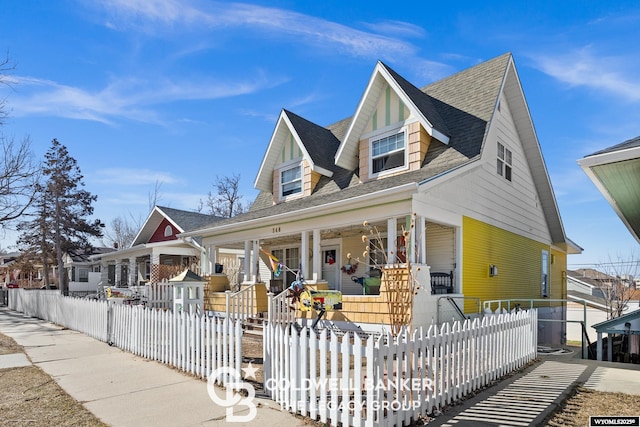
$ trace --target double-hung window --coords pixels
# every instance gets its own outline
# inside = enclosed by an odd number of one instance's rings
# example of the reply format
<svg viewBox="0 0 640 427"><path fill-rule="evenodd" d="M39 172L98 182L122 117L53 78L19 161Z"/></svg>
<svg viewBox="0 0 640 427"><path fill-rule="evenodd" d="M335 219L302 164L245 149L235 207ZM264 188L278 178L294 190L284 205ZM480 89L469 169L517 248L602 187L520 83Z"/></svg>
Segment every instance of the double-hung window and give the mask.
<svg viewBox="0 0 640 427"><path fill-rule="evenodd" d="M502 144L498 142L497 168L497 173L508 181L512 181L512 152L508 149Z"/></svg>
<svg viewBox="0 0 640 427"><path fill-rule="evenodd" d="M286 197L298 194L302 192L301 165L297 165L295 166L281 171L281 189L282 197Z"/></svg>
<svg viewBox="0 0 640 427"><path fill-rule="evenodd" d="M371 141L372 174L376 174L398 168L406 167L406 155L405 132L400 132Z"/></svg>

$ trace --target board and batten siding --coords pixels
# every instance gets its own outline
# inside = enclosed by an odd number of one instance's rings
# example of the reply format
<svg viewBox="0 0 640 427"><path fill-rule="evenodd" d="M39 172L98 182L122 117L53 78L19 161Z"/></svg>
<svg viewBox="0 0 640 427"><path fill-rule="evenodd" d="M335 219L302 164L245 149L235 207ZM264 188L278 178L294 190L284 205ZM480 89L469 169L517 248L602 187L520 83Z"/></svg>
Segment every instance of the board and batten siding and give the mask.
<svg viewBox="0 0 640 427"><path fill-rule="evenodd" d="M477 220L467 217L463 217L463 236L462 241L464 290L465 296L478 297L481 301L500 299L521 299L541 298L542 268L542 251L546 250L552 253L550 246ZM552 267L549 286L550 298L559 298L562 292L560 283ZM493 263L498 269L498 276L489 277L489 267ZM561 260L556 257L558 265Z"/></svg>

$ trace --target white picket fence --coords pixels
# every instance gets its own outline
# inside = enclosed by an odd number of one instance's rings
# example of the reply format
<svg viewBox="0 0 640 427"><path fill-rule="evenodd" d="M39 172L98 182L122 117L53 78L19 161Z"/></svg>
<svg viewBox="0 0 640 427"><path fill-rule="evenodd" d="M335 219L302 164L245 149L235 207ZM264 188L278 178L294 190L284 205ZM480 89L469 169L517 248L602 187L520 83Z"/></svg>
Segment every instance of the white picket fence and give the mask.
<svg viewBox="0 0 640 427"><path fill-rule="evenodd" d="M12 289L9 295L9 308L23 313L28 316L40 318L86 334L142 357L164 363L202 378L206 379L212 371L224 367L236 368L236 372L241 372L242 352L242 331L240 322L224 318L209 318L183 312L176 314L168 310L157 309L92 300L64 297L57 291L27 291L23 289ZM217 380L223 380L228 377L221 377Z"/></svg>
<svg viewBox="0 0 640 427"><path fill-rule="evenodd" d="M432 327L425 333L420 329L409 335L406 331L395 338L389 335L362 338L353 332L340 336L333 331L324 330L318 333L305 327L299 332L295 327L272 323L265 328L265 388L274 400L290 411L333 425L356 426L403 426L486 385L490 382L524 365L536 357L537 311L532 310L516 313L492 316L463 323L445 324L442 328Z"/></svg>
<svg viewBox="0 0 640 427"><path fill-rule="evenodd" d="M145 289L148 307L173 309L173 284L166 280L160 283L145 285Z"/></svg>
<svg viewBox="0 0 640 427"><path fill-rule="evenodd" d="M86 334L96 339L103 341L107 340L108 303L103 301L64 297L56 290L37 290L11 289L9 296L9 308L23 313L27 316L34 317L50 321L57 324Z"/></svg>

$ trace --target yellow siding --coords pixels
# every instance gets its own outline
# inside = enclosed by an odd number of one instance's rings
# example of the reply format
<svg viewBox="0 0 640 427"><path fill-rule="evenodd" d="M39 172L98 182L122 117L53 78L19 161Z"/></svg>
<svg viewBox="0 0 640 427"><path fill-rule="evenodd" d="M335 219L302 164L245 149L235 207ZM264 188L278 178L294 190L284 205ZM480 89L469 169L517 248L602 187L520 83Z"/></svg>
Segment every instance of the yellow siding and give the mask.
<svg viewBox="0 0 640 427"><path fill-rule="evenodd" d="M551 279L550 298L555 299L567 299L566 286L567 254L561 251L552 248L551 253L551 258L550 273Z"/></svg>
<svg viewBox="0 0 640 427"><path fill-rule="evenodd" d="M550 267L549 289L551 298L561 298L566 292L566 287L562 279L562 271L566 270L566 255L558 251L551 251L550 246L524 237L468 217L463 217L463 291L465 296L478 298L482 301L489 300L522 299L541 299L542 251L546 250L555 255L554 263ZM490 263L498 267L498 275L493 277L488 276Z"/></svg>

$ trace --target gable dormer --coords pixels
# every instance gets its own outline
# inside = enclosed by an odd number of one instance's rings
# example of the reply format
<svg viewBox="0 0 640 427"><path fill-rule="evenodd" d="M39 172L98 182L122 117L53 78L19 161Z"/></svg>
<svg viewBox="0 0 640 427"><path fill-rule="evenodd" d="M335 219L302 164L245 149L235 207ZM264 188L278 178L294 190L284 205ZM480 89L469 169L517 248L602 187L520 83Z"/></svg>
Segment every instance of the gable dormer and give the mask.
<svg viewBox="0 0 640 427"><path fill-rule="evenodd" d="M339 142L330 131L284 109L279 118L255 182L255 188L272 193L274 203L278 203L307 196L312 194L321 176L332 177L334 166L332 160Z"/></svg>
<svg viewBox="0 0 640 427"><path fill-rule="evenodd" d="M378 62L349 128L335 158L336 165L351 170L359 167L361 181L365 182L421 168L432 137L448 144L447 127L432 102L431 98L382 63Z"/></svg>

